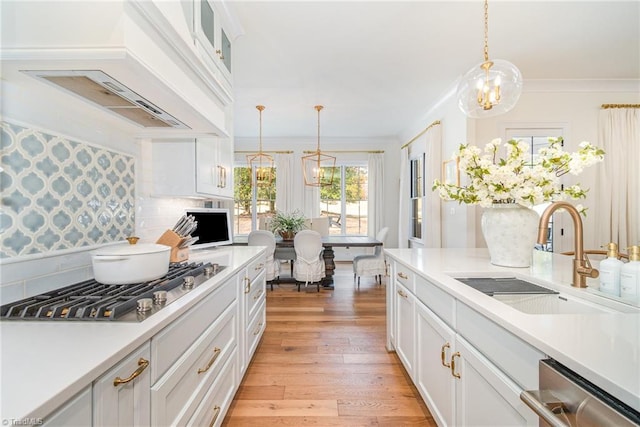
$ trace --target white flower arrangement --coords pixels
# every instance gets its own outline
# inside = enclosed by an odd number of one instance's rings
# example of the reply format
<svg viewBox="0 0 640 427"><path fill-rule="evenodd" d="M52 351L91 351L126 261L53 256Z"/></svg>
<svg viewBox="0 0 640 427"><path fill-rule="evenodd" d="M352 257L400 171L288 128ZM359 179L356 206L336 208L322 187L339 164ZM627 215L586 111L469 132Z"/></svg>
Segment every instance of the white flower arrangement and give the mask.
<svg viewBox="0 0 640 427"><path fill-rule="evenodd" d="M459 169L468 176L468 184L460 186L435 180L431 190L438 190L439 196L444 200L452 200L467 204L477 204L483 207L489 207L494 204L513 203L528 207L545 202L562 200L568 197L576 200L586 197L586 191L578 184L562 189L558 178L567 173L578 175L587 167L603 160L605 151L587 142L581 142L579 151L572 153L562 151L563 138L549 138L549 145L539 150L532 164L529 146L526 142L513 139L504 144L507 156L496 160L498 150L502 143L501 139L495 139L486 145L483 154L480 148L466 144L461 145L455 155L459 158ZM584 215L584 209L578 204L578 208Z"/></svg>

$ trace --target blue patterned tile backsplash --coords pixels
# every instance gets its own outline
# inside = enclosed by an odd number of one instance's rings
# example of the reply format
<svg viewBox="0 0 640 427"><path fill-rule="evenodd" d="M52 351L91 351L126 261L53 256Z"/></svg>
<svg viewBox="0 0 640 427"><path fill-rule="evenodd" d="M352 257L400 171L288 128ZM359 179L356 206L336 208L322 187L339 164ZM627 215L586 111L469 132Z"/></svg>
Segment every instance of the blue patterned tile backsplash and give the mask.
<svg viewBox="0 0 640 427"><path fill-rule="evenodd" d="M75 248L123 240L134 233L135 215L135 157L7 122L1 122L0 163L0 189L2 195L0 213L0 258L6 258Z"/></svg>

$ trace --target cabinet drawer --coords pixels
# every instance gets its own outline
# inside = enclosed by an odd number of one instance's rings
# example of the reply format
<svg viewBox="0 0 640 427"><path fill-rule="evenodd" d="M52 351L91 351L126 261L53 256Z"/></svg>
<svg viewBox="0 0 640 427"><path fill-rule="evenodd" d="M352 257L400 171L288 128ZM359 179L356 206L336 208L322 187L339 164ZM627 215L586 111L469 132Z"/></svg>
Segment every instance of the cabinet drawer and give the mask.
<svg viewBox="0 0 640 427"><path fill-rule="evenodd" d="M237 359L235 351L228 360L217 377L214 383L207 393L191 419L186 426L220 426L229 407L238 386L235 373L237 368Z"/></svg>
<svg viewBox="0 0 640 427"><path fill-rule="evenodd" d="M420 276L416 276L415 280L416 284L416 295L418 299L450 326L454 327L455 311L455 299L450 295L430 282L426 279Z"/></svg>
<svg viewBox="0 0 640 427"><path fill-rule="evenodd" d="M79 426L85 426L92 425L92 418L91 387L86 387L83 391L71 399L55 412L44 419L43 426L48 427Z"/></svg>
<svg viewBox="0 0 640 427"><path fill-rule="evenodd" d="M408 290L412 293L415 293L414 280L414 273L408 268L404 265L396 262L395 265L395 280L402 284Z"/></svg>
<svg viewBox="0 0 640 427"><path fill-rule="evenodd" d="M209 327L236 298L235 278L226 282L191 309L184 315L153 337L151 343L151 350L154 363L151 370L152 376L152 383L156 382L178 358L184 354L189 346Z"/></svg>
<svg viewBox="0 0 640 427"><path fill-rule="evenodd" d="M260 273L265 270L265 256L260 256L249 264L247 268L247 274L250 281L253 282Z"/></svg>
<svg viewBox="0 0 640 427"><path fill-rule="evenodd" d="M152 415L152 425L184 425L191 416L209 387L222 367L223 363L236 348L237 326L237 303L233 303L224 313L205 333L151 389Z"/></svg>
<svg viewBox="0 0 640 427"><path fill-rule="evenodd" d="M538 361L546 357L543 353L511 333L464 304L458 303L456 309L456 323L458 333L479 350L486 357L495 364L521 387L527 390L538 389Z"/></svg>
<svg viewBox="0 0 640 427"><path fill-rule="evenodd" d="M247 355L246 364L248 365L256 349L266 327L266 303L262 303L258 308L255 316L248 326L246 331Z"/></svg>
<svg viewBox="0 0 640 427"><path fill-rule="evenodd" d="M149 366L153 366L153 361L150 357L150 346L147 342L131 353L120 362L93 382L93 425L114 427L123 426L150 426L150 395L149 390L151 386Z"/></svg>
<svg viewBox="0 0 640 427"><path fill-rule="evenodd" d="M265 274L263 273L254 280L249 288L249 293L245 295L246 301L246 305L247 321L251 320L255 314L256 311L260 305L266 298L266 287Z"/></svg>

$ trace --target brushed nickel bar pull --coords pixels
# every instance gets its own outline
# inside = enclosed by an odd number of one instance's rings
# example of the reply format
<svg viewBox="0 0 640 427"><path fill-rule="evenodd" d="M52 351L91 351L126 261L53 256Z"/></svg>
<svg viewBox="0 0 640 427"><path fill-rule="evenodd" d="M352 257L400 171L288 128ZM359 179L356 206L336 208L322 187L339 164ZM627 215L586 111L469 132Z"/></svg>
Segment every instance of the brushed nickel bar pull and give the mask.
<svg viewBox="0 0 640 427"><path fill-rule="evenodd" d="M457 357L461 357L460 352L457 352L453 354L451 358L451 372L453 377L460 379L461 377L461 375L460 374L455 372L456 368L455 367L455 358Z"/></svg>
<svg viewBox="0 0 640 427"><path fill-rule="evenodd" d="M209 423L209 427L213 427L219 415L220 411L221 408L219 406L215 405L214 408L214 415L210 424Z"/></svg>
<svg viewBox="0 0 640 427"><path fill-rule="evenodd" d="M219 356L221 352L220 348L215 347L214 350L214 354L210 361L208 363L205 368L199 368L196 374L200 374L205 372L209 370Z"/></svg>
<svg viewBox="0 0 640 427"><path fill-rule="evenodd" d="M447 363L446 362L446 349L449 348L450 348L450 343L447 342L442 346L441 351L441 362L444 367L449 368L450 368L451 365Z"/></svg>
<svg viewBox="0 0 640 427"><path fill-rule="evenodd" d="M141 357L138 361L138 368L128 377L122 380L119 376L114 379L113 385L117 387L118 385L128 383L132 381L140 375L149 365L149 361Z"/></svg>

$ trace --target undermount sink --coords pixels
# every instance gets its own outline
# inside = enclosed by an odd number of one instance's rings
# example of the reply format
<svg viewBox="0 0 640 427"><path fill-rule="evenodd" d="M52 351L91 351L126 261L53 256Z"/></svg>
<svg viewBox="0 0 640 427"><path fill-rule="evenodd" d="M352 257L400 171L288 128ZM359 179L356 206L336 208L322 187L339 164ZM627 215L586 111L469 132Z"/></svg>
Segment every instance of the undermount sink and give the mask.
<svg viewBox="0 0 640 427"><path fill-rule="evenodd" d="M529 314L596 314L615 313L616 311L603 306L598 305L572 298L565 295L555 294L521 295L504 294L500 295L493 295L493 298L519 311Z"/></svg>
<svg viewBox="0 0 640 427"><path fill-rule="evenodd" d="M618 311L603 306L562 294L557 291L523 280L512 277L471 277L455 279L517 310L527 314L595 314L614 313Z"/></svg>

